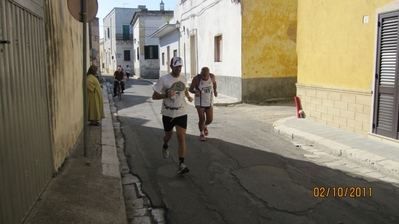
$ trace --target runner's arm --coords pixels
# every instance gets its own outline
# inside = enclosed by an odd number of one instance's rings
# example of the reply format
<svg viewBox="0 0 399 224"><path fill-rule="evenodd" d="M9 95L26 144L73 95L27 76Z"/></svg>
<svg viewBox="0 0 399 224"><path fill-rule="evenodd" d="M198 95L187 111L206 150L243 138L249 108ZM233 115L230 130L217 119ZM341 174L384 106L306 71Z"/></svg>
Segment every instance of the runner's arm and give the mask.
<svg viewBox="0 0 399 224"><path fill-rule="evenodd" d="M155 91L154 90L152 97L153 100L163 99L168 98L167 95L168 94L162 94Z"/></svg>
<svg viewBox="0 0 399 224"><path fill-rule="evenodd" d="M198 86L198 79L195 77L194 77L190 86L190 87L188 91L192 93L194 93L198 90L195 90L195 87Z"/></svg>
<svg viewBox="0 0 399 224"><path fill-rule="evenodd" d="M212 74L212 78L214 93L214 94L216 98L218 94L217 91L217 86L216 79L214 74Z"/></svg>
<svg viewBox="0 0 399 224"><path fill-rule="evenodd" d="M190 103L191 101L192 103L193 99L190 95L187 87L185 90L185 95Z"/></svg>

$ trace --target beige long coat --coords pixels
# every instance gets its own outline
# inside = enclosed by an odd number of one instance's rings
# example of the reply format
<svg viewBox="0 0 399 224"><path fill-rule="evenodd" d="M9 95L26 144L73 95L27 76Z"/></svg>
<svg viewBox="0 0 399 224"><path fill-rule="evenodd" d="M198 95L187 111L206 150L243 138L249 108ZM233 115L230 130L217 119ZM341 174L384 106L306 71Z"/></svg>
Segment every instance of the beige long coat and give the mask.
<svg viewBox="0 0 399 224"><path fill-rule="evenodd" d="M98 121L104 118L103 100L102 93L102 89L98 80L94 75L90 74L87 77L87 98L88 116L88 120L93 121Z"/></svg>

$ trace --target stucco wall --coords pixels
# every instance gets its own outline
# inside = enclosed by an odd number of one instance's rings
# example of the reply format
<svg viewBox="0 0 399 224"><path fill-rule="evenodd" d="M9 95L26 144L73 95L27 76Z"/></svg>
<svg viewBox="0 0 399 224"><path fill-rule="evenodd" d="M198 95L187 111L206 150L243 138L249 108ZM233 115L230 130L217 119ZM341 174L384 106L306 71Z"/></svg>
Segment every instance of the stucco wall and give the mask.
<svg viewBox="0 0 399 224"><path fill-rule="evenodd" d="M301 0L299 4L298 29L298 49L297 49L299 61L298 66L298 83L303 84L348 88L358 90L372 90L375 64L375 60L377 16L376 10L394 1L390 0L371 0L367 1L359 0L355 0L342 2L331 0L320 1L318 0ZM363 16L368 16L368 23L363 22Z"/></svg>
<svg viewBox="0 0 399 224"><path fill-rule="evenodd" d="M241 99L241 53L241 4L237 4L231 1L217 0L213 1L191 0L178 5L175 9L174 19L170 23L180 22L180 28L181 36L178 49L181 57L185 58L186 72L187 76L194 76L199 73L202 67L209 67L211 72L215 74L217 79L219 93ZM222 35L222 51L221 49L222 61L215 61L215 37Z"/></svg>
<svg viewBox="0 0 399 224"><path fill-rule="evenodd" d="M156 11L149 11L147 12L140 12L136 15L137 19L133 25L134 38L136 38L136 43L134 44L135 64L135 69L137 77L149 78L152 79L159 78L160 72L161 53L161 49L158 47L158 55L159 59L145 59L145 46L154 45L159 46L159 38L150 38L150 35L154 33L158 28L165 24L167 20L171 17L172 13L167 11L162 12ZM139 48L139 58L137 61L137 48Z"/></svg>
<svg viewBox="0 0 399 224"><path fill-rule="evenodd" d="M131 50L131 56L132 58L133 54L132 48L133 42L132 40L116 40L116 35L119 34L119 35L123 34L123 25L129 25L134 13L140 9L134 8L113 8L107 16L103 20L104 44L103 46L104 50L104 71L113 74L119 64L124 68L128 65L132 66L134 64L133 57L131 61L124 61L123 50ZM133 30L130 26L130 34L133 34ZM108 27L110 34L108 38Z"/></svg>
<svg viewBox="0 0 399 224"><path fill-rule="evenodd" d="M90 23L91 35L91 49L95 49L97 51L97 55L95 57L91 58L93 65L100 66L100 51L99 53L100 47L100 43L99 24L99 18L95 17Z"/></svg>
<svg viewBox="0 0 399 224"><path fill-rule="evenodd" d="M83 126L83 101L82 80L83 74L82 43L83 39L82 34L82 24L77 21L70 15L66 1L55 1L45 0L45 8L47 56L47 70L49 75L50 91L51 118L53 133L54 145L53 154L55 171L60 167L76 142Z"/></svg>
<svg viewBox="0 0 399 224"><path fill-rule="evenodd" d="M248 0L242 2L242 57L243 101L256 101L277 98L295 97L295 86L297 71L296 38L297 14L298 0L274 0L264 1Z"/></svg>
<svg viewBox="0 0 399 224"><path fill-rule="evenodd" d="M113 9L103 20L104 43L103 45L104 61L104 71L108 73L112 73L115 71L116 67L116 63L115 44L116 41L115 36L115 32L113 28L114 27L115 19L115 9Z"/></svg>
<svg viewBox="0 0 399 224"><path fill-rule="evenodd" d="M389 6L389 3L399 2L391 0L373 0L367 1L357 0L342 2L330 0L323 1L311 0L301 0L298 9L298 72L297 95L301 99L303 108L308 118L328 125L365 135L372 129L371 125L373 105L374 79L375 75L377 23L378 13L399 9L398 4Z"/></svg>
<svg viewBox="0 0 399 224"><path fill-rule="evenodd" d="M170 60L173 56L173 52L175 49L178 53L178 56L182 57L183 61L182 74L185 74L186 76L192 78L186 73L190 70L187 67L186 59L184 55L180 55L178 51L178 46L180 34L177 30L176 30L164 36L159 39L160 45L160 76L167 74L171 71L170 68ZM162 64L162 54L164 54L164 64ZM169 47L169 53L168 50L168 45ZM169 54L169 59L168 57Z"/></svg>

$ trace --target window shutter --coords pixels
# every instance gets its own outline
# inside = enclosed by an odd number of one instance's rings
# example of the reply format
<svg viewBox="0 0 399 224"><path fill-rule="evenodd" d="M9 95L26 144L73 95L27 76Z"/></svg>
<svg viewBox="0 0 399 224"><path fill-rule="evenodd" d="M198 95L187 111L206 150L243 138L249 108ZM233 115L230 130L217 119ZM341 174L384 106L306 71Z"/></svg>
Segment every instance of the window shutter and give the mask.
<svg viewBox="0 0 399 224"><path fill-rule="evenodd" d="M391 13L380 15L380 21L378 46L376 80L376 104L374 122L376 124L375 129L375 133L394 138L397 137L398 118L397 114L398 110L396 100L397 102L397 66L398 44L398 19L399 12Z"/></svg>
<svg viewBox="0 0 399 224"><path fill-rule="evenodd" d="M155 48L153 48L154 50L154 58L152 59L159 59L159 49L157 45L152 46Z"/></svg>
<svg viewBox="0 0 399 224"><path fill-rule="evenodd" d="M145 59L150 59L150 47L149 46L145 46Z"/></svg>

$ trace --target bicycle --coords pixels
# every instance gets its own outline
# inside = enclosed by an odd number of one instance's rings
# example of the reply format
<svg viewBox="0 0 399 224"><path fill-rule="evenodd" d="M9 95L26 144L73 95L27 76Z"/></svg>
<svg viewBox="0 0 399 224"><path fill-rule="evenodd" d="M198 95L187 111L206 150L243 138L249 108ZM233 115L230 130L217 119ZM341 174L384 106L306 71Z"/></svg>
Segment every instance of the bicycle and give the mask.
<svg viewBox="0 0 399 224"><path fill-rule="evenodd" d="M121 87L122 89L121 84L123 81L121 80L116 80L116 81L118 84L116 91L116 95L117 95L119 102L121 99L121 94L122 96L121 91Z"/></svg>

